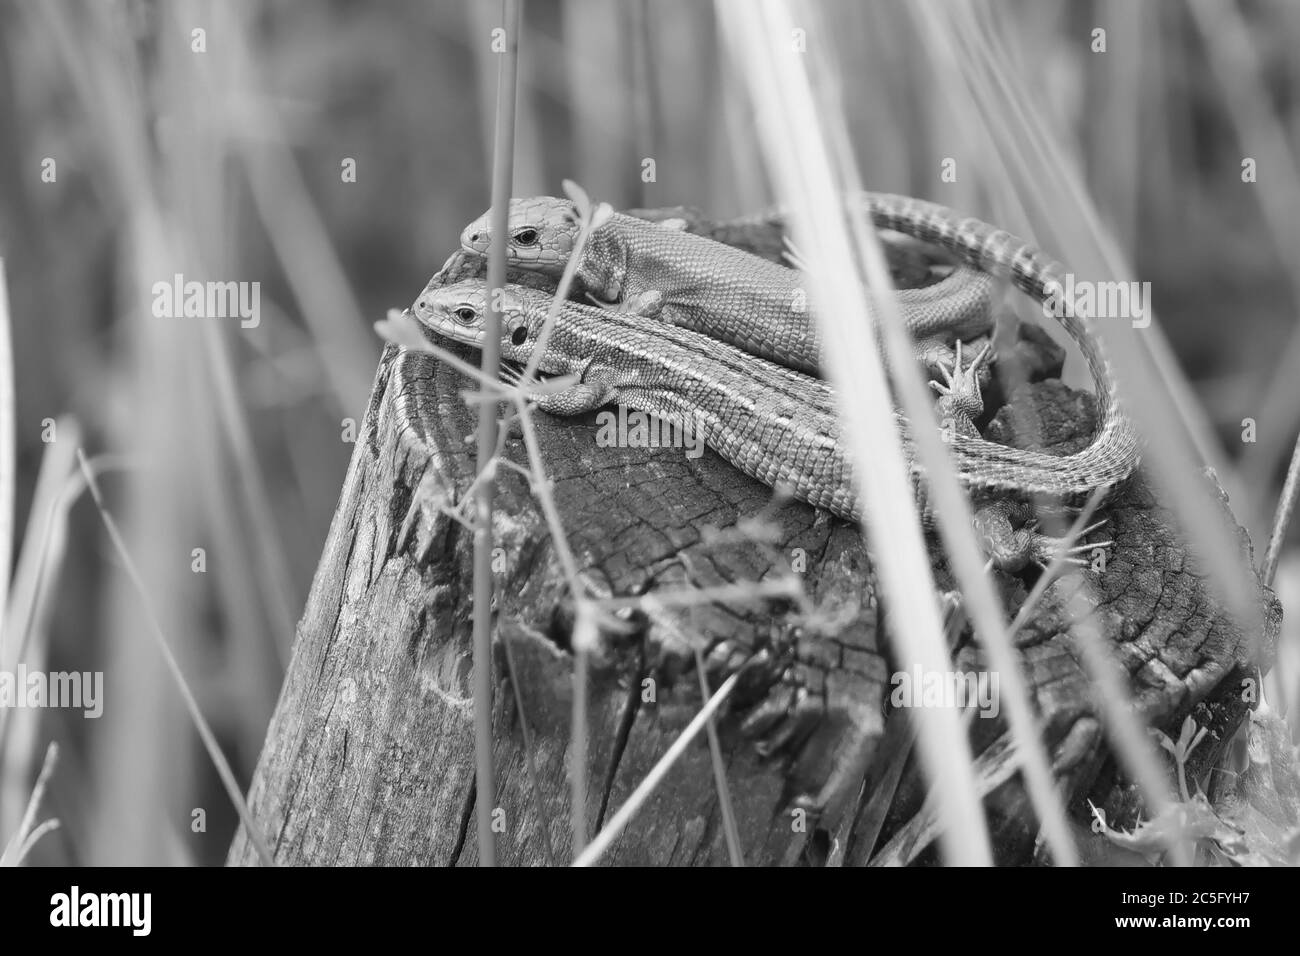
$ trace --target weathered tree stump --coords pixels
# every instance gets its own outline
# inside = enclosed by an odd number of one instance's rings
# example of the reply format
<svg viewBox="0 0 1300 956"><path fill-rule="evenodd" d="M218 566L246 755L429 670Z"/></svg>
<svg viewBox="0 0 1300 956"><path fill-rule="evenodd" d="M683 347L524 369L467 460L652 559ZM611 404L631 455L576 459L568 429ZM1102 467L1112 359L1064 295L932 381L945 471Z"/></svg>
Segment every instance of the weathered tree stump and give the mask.
<svg viewBox="0 0 1300 956"><path fill-rule="evenodd" d="M875 747L885 730L892 655L872 583L872 560L856 527L799 503L772 504L772 492L709 452L695 461L672 448L596 447L593 416L563 419L537 414L537 434L570 545L591 586L607 595L644 595L769 579L799 555L805 590L821 612L809 620L788 602L709 604L678 610L654 605L627 620L630 634L608 635L590 675L587 821L593 833L627 797L702 705L693 649L704 651L712 684L743 665L742 679L718 725L745 861L752 865L823 861L831 842L826 832L792 826L789 799L818 786L844 751ZM460 396L469 383L433 356L386 349L251 789L250 806L281 864L474 865L478 859L471 704L471 532L449 514L472 481L475 416ZM1093 577L1096 628L1127 671L1140 715L1173 736L1189 714L1212 735L1194 754L1198 768L1214 763L1248 712L1239 683L1268 665L1281 611L1269 591L1259 589L1264 632L1250 637L1236 631L1190 563L1174 522L1139 475L1105 509L1114 546L1105 574ZM511 866L572 859L569 769L572 607L545 522L522 474L500 469L493 531L505 567L496 578L494 764L504 832L497 836L498 861ZM1066 585L1056 582L1017 641L1070 814L1086 837L1088 797L1115 822L1132 824L1136 797L1114 772L1094 693L1069 633ZM728 859L709 751L701 736L604 857L611 864L725 864ZM1047 448L1065 455L1088 442L1092 400L1059 384L1060 359L1029 330L1021 337L1035 381L1013 393L1016 424L1033 421ZM1036 824L1018 775L986 799L998 861L1018 864L1035 858ZM917 811L925 785L909 760L877 848ZM739 235L691 217L692 226L779 256L779 223L750 223ZM1028 579L998 575L1003 600L1012 615L1028 593ZM973 721L972 741L977 754L1006 731L1002 719ZM854 826L835 850L848 863L864 863L870 852ZM1029 447L1003 410L990 426L997 440ZM255 863L257 854L241 829L229 851L231 864ZM981 652L967 640L956 651L959 668L982 668ZM532 788L517 693L530 734L540 792ZM766 538L759 544L736 530L761 514ZM504 456L524 464L522 441L507 439ZM936 547L936 580L952 581Z"/></svg>

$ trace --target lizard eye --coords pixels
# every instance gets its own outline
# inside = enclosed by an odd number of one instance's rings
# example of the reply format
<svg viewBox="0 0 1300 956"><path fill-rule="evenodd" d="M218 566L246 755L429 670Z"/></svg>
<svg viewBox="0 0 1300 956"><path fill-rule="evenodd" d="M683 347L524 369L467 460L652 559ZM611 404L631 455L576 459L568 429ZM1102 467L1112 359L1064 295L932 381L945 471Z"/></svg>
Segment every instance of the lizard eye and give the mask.
<svg viewBox="0 0 1300 956"><path fill-rule="evenodd" d="M514 330L511 335L511 341L514 346L522 346L527 341L528 335L528 331L526 327L522 325Z"/></svg>
<svg viewBox="0 0 1300 956"><path fill-rule="evenodd" d="M538 240L538 231L534 228L529 227L521 230L515 234L514 239L516 244L524 246L531 246L536 244Z"/></svg>
<svg viewBox="0 0 1300 956"><path fill-rule="evenodd" d="M473 324L477 319L477 314L475 310L467 306L463 306L456 309L453 314L457 321L467 325Z"/></svg>

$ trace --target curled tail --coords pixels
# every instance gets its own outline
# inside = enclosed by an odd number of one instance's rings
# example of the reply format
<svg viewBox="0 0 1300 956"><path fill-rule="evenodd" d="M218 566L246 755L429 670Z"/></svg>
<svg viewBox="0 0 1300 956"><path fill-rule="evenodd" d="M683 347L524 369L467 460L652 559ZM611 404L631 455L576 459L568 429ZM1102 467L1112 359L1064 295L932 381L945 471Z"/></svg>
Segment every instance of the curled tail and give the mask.
<svg viewBox="0 0 1300 956"><path fill-rule="evenodd" d="M1137 465L1139 445L1135 431L1118 403L1114 377L1098 335L1063 297L1063 268L1033 245L982 220L965 217L946 207L907 196L864 192L863 205L877 227L890 229L945 248L970 266L1010 280L1015 287L1041 304L1053 304L1057 319L1085 356L1094 382L1098 414L1097 430L1089 447L1075 454L1061 457L1009 448L977 438L960 438L953 443L959 457L959 469L965 472L964 458L978 459L978 468L963 477L970 484L997 489L1012 489L1026 484L1056 487L1063 496L1084 494L1101 485L1115 485L1127 478Z"/></svg>

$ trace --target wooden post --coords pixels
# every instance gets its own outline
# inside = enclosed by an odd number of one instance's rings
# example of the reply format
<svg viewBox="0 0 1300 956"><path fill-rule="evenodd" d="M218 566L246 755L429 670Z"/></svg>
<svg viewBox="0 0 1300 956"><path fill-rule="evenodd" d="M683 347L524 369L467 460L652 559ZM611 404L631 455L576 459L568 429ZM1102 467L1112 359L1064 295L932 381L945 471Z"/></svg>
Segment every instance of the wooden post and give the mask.
<svg viewBox="0 0 1300 956"><path fill-rule="evenodd" d="M828 831L790 806L791 797L817 790L837 767L876 755L862 799L868 800L907 747L881 746L891 687L889 643L872 584L871 561L857 528L800 504L772 505L772 492L709 452L693 459L682 448L600 447L594 415L563 420L538 413L537 433L567 538L591 586L608 595L664 594L767 579L793 566L819 613L807 616L789 602L734 602L677 608L647 604L605 637L590 676L586 823L596 833L702 706L693 654L702 651L713 686L738 669L743 675L718 727L730 794L746 864L866 862L873 813L861 812ZM460 395L467 383L433 356L387 348L295 642L291 663L250 791L250 806L280 864L474 865L477 861L471 685L471 532L455 515L472 479L474 416ZM572 609L541 512L522 474L502 468L493 531L497 548L494 741L498 861L504 866L572 861L569 786ZM1131 677L1140 712L1173 735L1189 713L1213 735L1194 755L1199 767L1214 762L1247 712L1239 682L1267 662L1281 617L1277 602L1261 587L1264 628L1258 662L1189 564L1171 519L1139 476L1106 510L1115 544L1105 574L1096 577L1095 624ZM1116 781L1087 677L1067 633L1066 594L1055 584L1018 641L1053 759L1082 841L1088 839L1087 797L1120 823L1135 813L1131 790ZM602 860L613 864L726 864L728 859L709 749L701 735ZM1012 422L1029 410L1051 449L1066 454L1088 441L1092 400L1049 379L1060 371L1048 360L1015 399L1017 414L993 422L1001 441L1018 442ZM1035 826L1019 778L1013 776L987 798L999 861L1024 863L1035 856ZM876 850L916 814L925 788L908 760ZM977 752L998 744L1006 730L1002 720L975 720L971 736ZM1025 581L1002 575L1002 592L1011 616L1026 595ZM230 864L255 864L256 854L242 829L230 849ZM731 240L779 251L767 223ZM966 642L955 653L958 668L979 668L980 651ZM503 457L523 464L522 441L508 438ZM1040 338L1026 331L1021 346L1048 355ZM749 538L760 515L763 541ZM937 579L948 575L936 553Z"/></svg>

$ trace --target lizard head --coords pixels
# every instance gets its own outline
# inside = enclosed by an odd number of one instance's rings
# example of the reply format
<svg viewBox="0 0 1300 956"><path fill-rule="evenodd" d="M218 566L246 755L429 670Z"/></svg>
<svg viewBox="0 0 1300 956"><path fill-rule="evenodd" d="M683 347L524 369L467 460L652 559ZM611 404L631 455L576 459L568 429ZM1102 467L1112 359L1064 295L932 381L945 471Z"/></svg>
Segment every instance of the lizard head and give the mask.
<svg viewBox="0 0 1300 956"><path fill-rule="evenodd" d="M481 346L486 326L487 294L485 285L479 280L466 280L438 288L426 289L415 303L413 310L417 318L430 329L445 338L475 346Z"/></svg>
<svg viewBox="0 0 1300 956"><path fill-rule="evenodd" d="M571 201L553 197L535 197L523 199L512 199L509 205L506 249L508 264L557 276L562 272L575 243L578 232L575 208ZM461 246L465 251L484 256L488 254L492 236L489 211L468 225L461 234Z"/></svg>
<svg viewBox="0 0 1300 956"><path fill-rule="evenodd" d="M486 285L480 280L464 280L443 287L425 290L416 302L413 310L417 318L432 331L448 339L477 347L483 344L487 322L488 296ZM501 354L503 358L524 362L528 360L546 311L550 296L543 293L512 287L502 290L500 305L502 316ZM537 295L542 301L541 309L528 309L528 295Z"/></svg>

